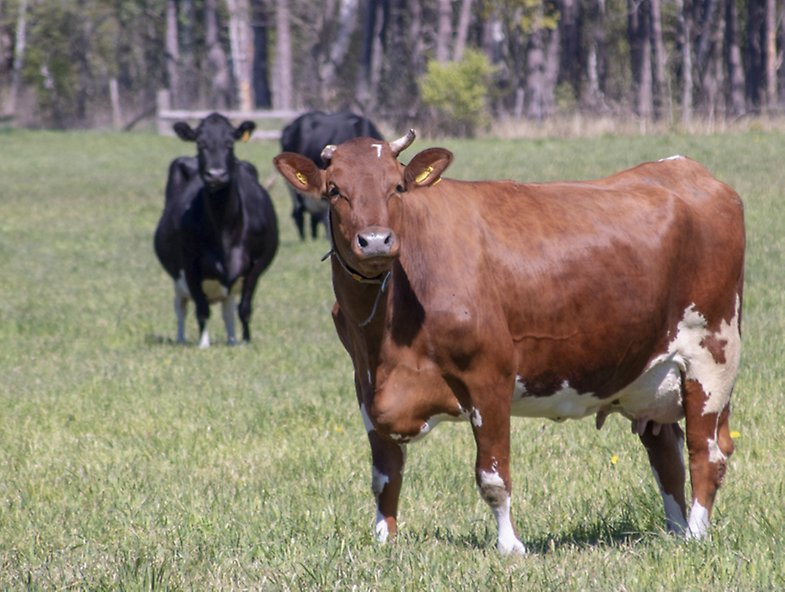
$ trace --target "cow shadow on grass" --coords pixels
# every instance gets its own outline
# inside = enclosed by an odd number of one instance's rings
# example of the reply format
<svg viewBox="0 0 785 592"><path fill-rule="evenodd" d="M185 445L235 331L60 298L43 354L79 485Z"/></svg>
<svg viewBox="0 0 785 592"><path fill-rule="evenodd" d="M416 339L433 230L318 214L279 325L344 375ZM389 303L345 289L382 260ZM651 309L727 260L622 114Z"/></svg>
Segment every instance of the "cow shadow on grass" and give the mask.
<svg viewBox="0 0 785 592"><path fill-rule="evenodd" d="M185 349L198 348L199 344L197 340L186 340L182 342L178 342L175 337L155 334L147 334L144 340L146 345L151 346L159 346L181 348ZM219 338L211 341L210 347L239 347L249 345L246 341L240 340L230 344L224 338Z"/></svg>
<svg viewBox="0 0 785 592"><path fill-rule="evenodd" d="M561 532L542 534L527 531L523 525L519 525L517 530L528 554L544 555L566 548L596 548L629 546L636 545L655 533L641 531L639 523L623 519L610 521L599 518L579 524L571 530ZM496 529L494 520L490 517L487 525L477 525L471 532L462 531L457 524L456 528L444 527L437 527L409 535L416 539L424 539L431 538L450 545L478 550L495 549L496 541Z"/></svg>

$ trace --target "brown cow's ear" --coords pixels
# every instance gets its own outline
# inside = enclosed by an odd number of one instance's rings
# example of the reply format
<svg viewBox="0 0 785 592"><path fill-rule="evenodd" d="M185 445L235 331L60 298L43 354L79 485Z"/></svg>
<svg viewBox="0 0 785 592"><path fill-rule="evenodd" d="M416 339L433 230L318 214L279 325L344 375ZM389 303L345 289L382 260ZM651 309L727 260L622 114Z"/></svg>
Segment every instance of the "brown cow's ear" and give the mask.
<svg viewBox="0 0 785 592"><path fill-rule="evenodd" d="M323 186L322 171L308 158L298 154L289 152L285 152L276 156L273 160L274 165L292 187L298 192L311 195L317 197L321 197L323 193Z"/></svg>
<svg viewBox="0 0 785 592"><path fill-rule="evenodd" d="M453 155L450 151L443 148L429 148L417 154L414 157L405 168L404 177L407 189L419 187L431 186L440 180L442 174L452 162Z"/></svg>

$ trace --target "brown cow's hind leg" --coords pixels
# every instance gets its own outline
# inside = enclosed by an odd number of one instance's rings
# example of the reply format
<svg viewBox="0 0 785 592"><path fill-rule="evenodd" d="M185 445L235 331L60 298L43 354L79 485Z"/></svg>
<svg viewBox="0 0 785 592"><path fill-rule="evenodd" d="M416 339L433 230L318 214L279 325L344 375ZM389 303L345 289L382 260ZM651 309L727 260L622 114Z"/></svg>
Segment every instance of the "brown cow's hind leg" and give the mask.
<svg viewBox="0 0 785 592"><path fill-rule="evenodd" d="M665 510L666 526L669 532L684 534L687 529L685 495L685 469L683 455L684 435L678 423L667 424L663 425L650 422L640 438L647 452L652 471L659 487L663 500Z"/></svg>
<svg viewBox="0 0 785 592"><path fill-rule="evenodd" d="M689 516L687 537L702 538L707 534L716 493L722 482L727 466L727 460L734 450L728 427L729 409L727 404L720 413L704 413L704 408L707 397L700 383L695 380L687 380L685 401L687 441L692 489L692 504Z"/></svg>

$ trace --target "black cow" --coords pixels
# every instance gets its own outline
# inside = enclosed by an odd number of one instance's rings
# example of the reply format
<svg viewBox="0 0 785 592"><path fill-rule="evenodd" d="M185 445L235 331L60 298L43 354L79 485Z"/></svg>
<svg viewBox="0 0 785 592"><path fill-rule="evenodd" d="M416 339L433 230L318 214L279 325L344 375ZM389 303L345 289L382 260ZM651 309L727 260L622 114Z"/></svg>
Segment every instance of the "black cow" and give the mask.
<svg viewBox="0 0 785 592"><path fill-rule="evenodd" d="M195 303L200 336L199 345L203 348L210 346L206 325L210 303L221 302L228 343L235 344L234 311L234 296L240 292L238 312L242 324L244 341L250 341L249 324L253 294L259 277L270 264L278 247L277 219L269 193L259 184L257 171L253 165L234 156L234 142L239 139L247 139L255 128L254 122L246 121L236 128L222 115L214 112L202 120L196 130L184 122L174 123L174 130L181 139L197 143L198 157L179 157L170 164L165 197L165 207L154 236L155 252L164 268L174 280L175 294L174 305L177 318L177 342L184 342L184 321L187 302L191 298Z"/></svg>
<svg viewBox="0 0 785 592"><path fill-rule="evenodd" d="M331 144L337 145L355 137L365 136L383 140L383 136L372 122L363 116L347 111L331 114L320 111L311 111L300 116L285 127L281 136L282 151L299 153L324 166L321 159L321 153L325 146ZM311 215L311 237L316 239L319 222L326 224L327 210L327 203L296 191L290 187L293 204L292 214L301 240L305 240L304 221L306 211Z"/></svg>

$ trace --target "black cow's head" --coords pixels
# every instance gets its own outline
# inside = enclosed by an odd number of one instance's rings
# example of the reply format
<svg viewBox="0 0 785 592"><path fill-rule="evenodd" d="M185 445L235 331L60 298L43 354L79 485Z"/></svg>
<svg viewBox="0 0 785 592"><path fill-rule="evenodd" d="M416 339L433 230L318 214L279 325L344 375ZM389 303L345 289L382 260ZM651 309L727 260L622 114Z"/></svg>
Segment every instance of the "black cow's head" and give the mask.
<svg viewBox="0 0 785 592"><path fill-rule="evenodd" d="M199 171L203 181L211 189L219 189L229 183L230 175L234 165L234 142L240 139L247 140L255 128L255 123L246 120L235 129L225 117L217 113L212 113L201 121L197 128L193 129L188 123L180 121L174 124L173 128L177 135L184 141L196 142L198 151Z"/></svg>

